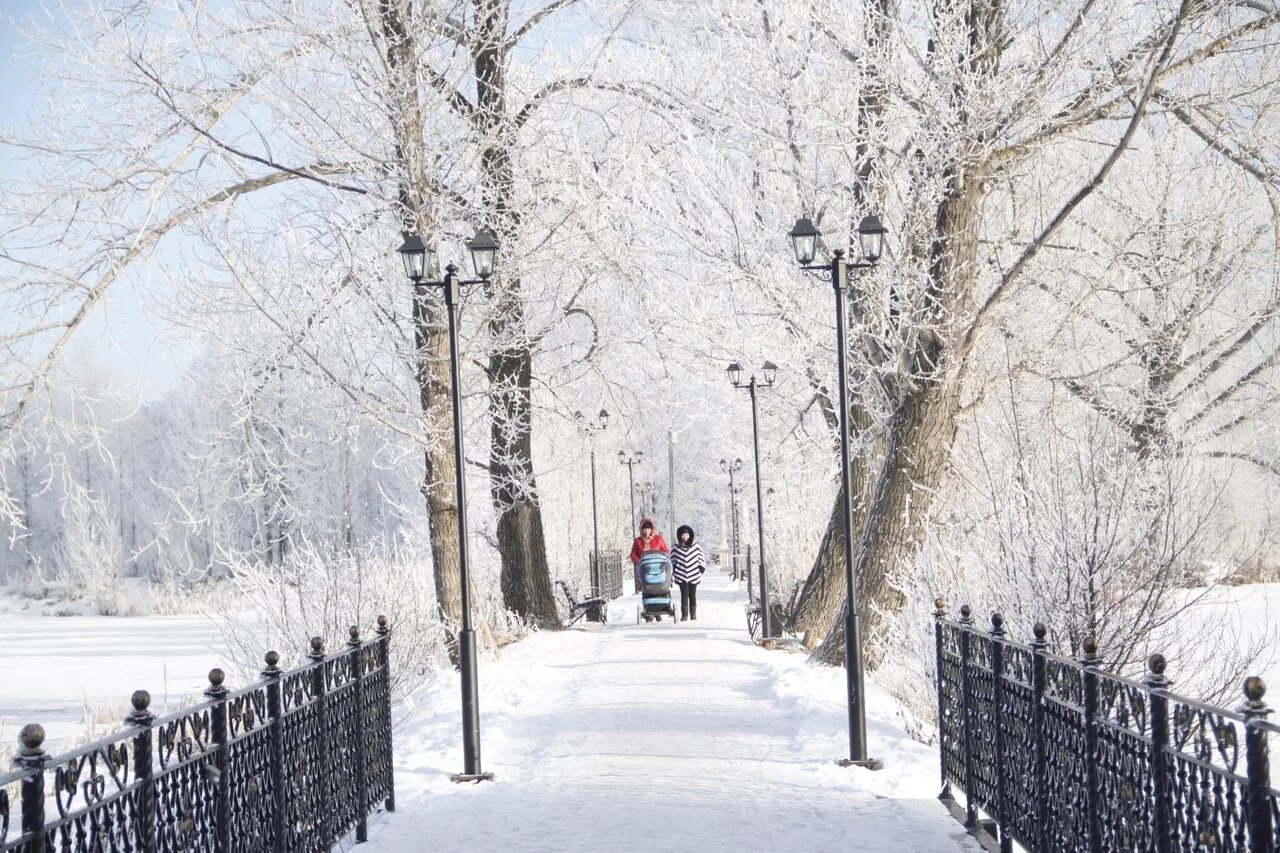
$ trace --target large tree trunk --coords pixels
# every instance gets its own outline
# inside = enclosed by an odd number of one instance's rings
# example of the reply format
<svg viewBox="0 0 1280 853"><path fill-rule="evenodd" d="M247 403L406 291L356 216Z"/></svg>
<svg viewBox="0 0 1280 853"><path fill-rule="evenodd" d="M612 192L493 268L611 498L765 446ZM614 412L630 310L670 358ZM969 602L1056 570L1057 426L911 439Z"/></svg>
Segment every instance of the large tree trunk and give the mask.
<svg viewBox="0 0 1280 853"><path fill-rule="evenodd" d="M457 499L455 487L455 454L452 440L448 438L424 450L425 473L422 490L427 506L427 517L438 609L441 617L453 628L462 622ZM414 312L417 349L416 368L424 434L432 436L452 436L452 428L448 362L448 335L430 315L439 312L420 299L416 301Z"/></svg>
<svg viewBox="0 0 1280 853"><path fill-rule="evenodd" d="M414 363L421 413L421 434L438 438L424 449L424 479L421 492L425 498L438 612L447 625L458 626L462 622L457 500L455 486L455 448L447 436L452 436L451 404L447 332L440 301L411 291L415 351ZM429 200L426 153L416 69L416 42L403 16L409 7L387 0L378 8L387 62L392 72L393 94L389 118L395 133L397 160L403 170L398 194L399 214L404 230L418 233L432 246L437 225ZM456 655L453 641L449 641L451 656Z"/></svg>
<svg viewBox="0 0 1280 853"><path fill-rule="evenodd" d="M897 611L905 600L892 582L894 570L914 559L934 495L942 483L955 434L959 404L959 383L943 381L911 393L897 410L890 424L886 450L861 531L862 537L855 555L855 576L868 666L875 667L885 654L877 632L884 617ZM843 616L845 612L843 602L837 612L837 618L813 657L827 663L842 664L844 659Z"/></svg>
<svg viewBox="0 0 1280 853"><path fill-rule="evenodd" d="M863 520L855 564L868 667L876 666L885 653L876 632L884 617L897 612L904 598L892 582L893 573L914 559L934 497L942 486L957 426L961 388L955 364L938 332L946 317L967 316L972 300L979 233L982 184L979 174L959 167L947 177L945 198L938 204L930 246L914 246L914 252L928 258L930 273L921 313L926 321L908 358L898 405L886 428L884 452ZM814 658L834 665L844 661L842 621L834 622Z"/></svg>
<svg viewBox="0 0 1280 853"><path fill-rule="evenodd" d="M501 565L501 586L505 608L545 628L559 626L560 618L553 594L533 465L531 403L533 353L527 330L521 280L516 276L502 277L494 287L490 326L492 350L489 359L491 436L489 463L492 502L497 513L497 539ZM512 154L513 128L506 101L505 70L507 51L503 41L507 28L509 5L507 0L476 0L473 58L477 84L477 112L488 144L482 153L481 166L487 206L502 242L517 245L522 220L511 204L514 185Z"/></svg>
<svg viewBox="0 0 1280 853"><path fill-rule="evenodd" d="M845 599L845 546L843 508L844 494L841 488L836 494L817 556L797 602L794 627L805 634L806 647L812 648L825 636L841 615ZM868 472L873 449L869 447L851 459L849 483L856 489L854 497L854 531L861 530L865 523L870 477ZM855 429L867 427L867 412L854 403L849 418Z"/></svg>
<svg viewBox="0 0 1280 853"><path fill-rule="evenodd" d="M498 517L496 533L501 563L501 587L505 607L545 628L560 626L560 620L553 593L547 560L543 526L532 465L532 441L530 402L532 355L528 345L495 348L489 359L491 434L490 464L491 494ZM512 333L510 321L503 323L497 318L508 317L507 308L523 317L518 296L513 296L495 313L495 337L499 340ZM507 281L508 288L519 283Z"/></svg>
<svg viewBox="0 0 1280 853"><path fill-rule="evenodd" d="M864 468L865 476L874 476L874 485L854 530L861 536L855 555L858 607L862 617L867 666L875 667L885 654L877 629L885 618L902 607L904 597L892 582L894 573L915 558L933 500L943 483L959 415L960 385L956 361L949 352L950 338L961 329L957 319L971 315L983 193L981 173L964 160L951 164L943 176L943 193L933 210L933 229L908 246L906 254L913 262L927 264L928 284L902 319L914 323L917 334L888 391L899 401L884 431L884 450L879 466ZM967 71L981 77L996 73L1001 48L997 37L1003 9L999 0L971 0L968 17L969 41L963 61ZM844 662L843 625L847 602L840 607L813 659L837 665ZM962 123L967 115L963 101L968 93L958 87L954 93Z"/></svg>

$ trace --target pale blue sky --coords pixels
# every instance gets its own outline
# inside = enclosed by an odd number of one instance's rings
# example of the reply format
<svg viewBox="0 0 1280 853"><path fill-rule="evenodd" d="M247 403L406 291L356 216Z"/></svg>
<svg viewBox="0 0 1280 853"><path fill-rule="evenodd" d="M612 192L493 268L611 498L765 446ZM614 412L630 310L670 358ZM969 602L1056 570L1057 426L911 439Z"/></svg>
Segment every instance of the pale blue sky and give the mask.
<svg viewBox="0 0 1280 853"><path fill-rule="evenodd" d="M154 399L175 383L189 356L175 353L163 343L157 321L144 311L132 281L122 279L113 284L86 327L81 329L68 354L68 367L83 369L91 364L98 373L104 371L124 381L137 384L145 399ZM57 3L50 0L0 0L0 127L21 132L40 116L41 106L34 83L40 60L31 57L32 50L12 22L32 19L55 20L64 13ZM19 169L12 151L0 146L0 182ZM74 8L74 0L68 0L68 5Z"/></svg>

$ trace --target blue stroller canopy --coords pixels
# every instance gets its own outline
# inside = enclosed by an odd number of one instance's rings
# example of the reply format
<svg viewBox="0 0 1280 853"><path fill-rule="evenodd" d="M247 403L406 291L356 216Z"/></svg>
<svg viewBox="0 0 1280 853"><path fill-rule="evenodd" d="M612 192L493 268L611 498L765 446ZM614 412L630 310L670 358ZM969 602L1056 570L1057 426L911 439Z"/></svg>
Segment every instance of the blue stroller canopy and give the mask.
<svg viewBox="0 0 1280 853"><path fill-rule="evenodd" d="M655 596L668 596L673 573L672 565L668 555L660 551L648 551L641 556L638 565L642 588L646 600Z"/></svg>

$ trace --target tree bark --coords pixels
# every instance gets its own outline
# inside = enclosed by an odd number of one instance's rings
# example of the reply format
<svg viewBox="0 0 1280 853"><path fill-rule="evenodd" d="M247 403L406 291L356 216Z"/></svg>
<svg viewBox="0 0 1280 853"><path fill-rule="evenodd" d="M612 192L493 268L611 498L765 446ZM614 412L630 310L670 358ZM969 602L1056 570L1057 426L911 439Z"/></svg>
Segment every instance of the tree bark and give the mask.
<svg viewBox="0 0 1280 853"><path fill-rule="evenodd" d="M806 647L812 649L840 619L845 601L845 545L843 510L844 495L841 488L836 495L829 514L827 526L814 563L797 602L793 626L805 636ZM868 470L872 452L869 447L866 452L852 457L849 481L857 491L854 497L854 531L864 527L867 504L865 497L870 478ZM869 425L866 411L856 404L851 404L850 425L863 429Z"/></svg>
<svg viewBox="0 0 1280 853"><path fill-rule="evenodd" d="M957 425L961 388L956 365L939 330L947 326L947 317L968 316L972 307L983 183L978 173L957 164L947 178L945 194L937 207L930 245L913 247L913 252L928 258L930 275L920 312L923 321L897 390L891 389L900 401L886 428L884 451L861 527L861 537L855 564L860 612L863 621L867 666L874 668L885 654L877 631L884 617L897 612L905 599L892 582L893 571L914 559L934 497L943 484ZM813 657L833 665L844 662L842 620L835 621Z"/></svg>
<svg viewBox="0 0 1280 853"><path fill-rule="evenodd" d="M452 436L448 341L441 304L424 294L411 291L414 344L414 366L419 395L422 434L441 438L424 448L424 478L421 491L425 499L438 612L449 628L461 624L461 602L457 499L455 491L455 447L445 436ZM420 234L428 245L435 245L436 220L430 206L419 87L416 72L416 42L405 20L408 8L395 0L384 0L378 8L387 62L392 74L393 89L389 119L396 137L396 158L402 170L398 197L402 229ZM457 658L450 629L450 655ZM438 273L438 269L428 269L429 274Z"/></svg>
<svg viewBox="0 0 1280 853"><path fill-rule="evenodd" d="M805 636L806 647L811 648L836 625L841 625L845 599L845 543L843 509L844 494L841 488L837 493L817 556L798 601L794 624ZM856 178L852 190L856 204L865 212L883 208L885 190L878 167L884 153L875 133L882 119L886 100L884 82L871 73L858 95L859 133L855 149ZM865 496L870 484L870 456L872 445L850 459L849 482L854 489L853 525L855 532L864 526L867 507ZM889 0L879 0L867 6L869 41L882 44L888 37L891 8ZM854 393L850 394L850 410L846 413L851 434L866 433L873 427L873 418ZM849 296L851 303L849 315L856 323L865 318L865 302L856 288ZM837 419L830 422L835 434L835 450L839 453L839 423ZM849 237L856 241L856 230L850 221Z"/></svg>
<svg viewBox="0 0 1280 853"><path fill-rule="evenodd" d="M533 352L527 329L521 278L505 275L492 286L491 349L488 366L491 431L489 464L491 497L497 516L496 534L501 565L501 586L505 608L544 628L560 626L560 617L553 593L532 457L532 428L531 407ZM514 189L513 138L515 128L508 112L505 67L509 51L504 45L509 13L508 0L477 0L475 7L475 37L471 45L477 85L477 111L482 137L490 141L480 156L486 205L502 243L519 244L521 218L511 202Z"/></svg>

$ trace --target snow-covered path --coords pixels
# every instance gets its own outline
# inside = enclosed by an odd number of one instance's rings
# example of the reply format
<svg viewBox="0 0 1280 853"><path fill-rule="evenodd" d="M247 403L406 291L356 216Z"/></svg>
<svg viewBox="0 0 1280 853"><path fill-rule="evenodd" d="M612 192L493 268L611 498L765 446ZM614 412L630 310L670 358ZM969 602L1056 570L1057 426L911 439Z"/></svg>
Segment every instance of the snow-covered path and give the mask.
<svg viewBox="0 0 1280 853"><path fill-rule="evenodd" d="M636 626L633 597L613 603L608 626L537 635L480 664L483 768L496 773L496 782L457 787L447 777L461 768L457 680L449 679L418 696L409 724L396 738L398 812L374 819L368 849L384 851L683 851L744 850L939 851L976 850L937 800L937 761L935 751L910 741L890 720L873 713L867 724L874 754L887 764L882 773L840 768L831 761L846 750L842 673L807 666L802 655L757 649L747 640L741 591L710 575L701 593L699 621Z"/></svg>

